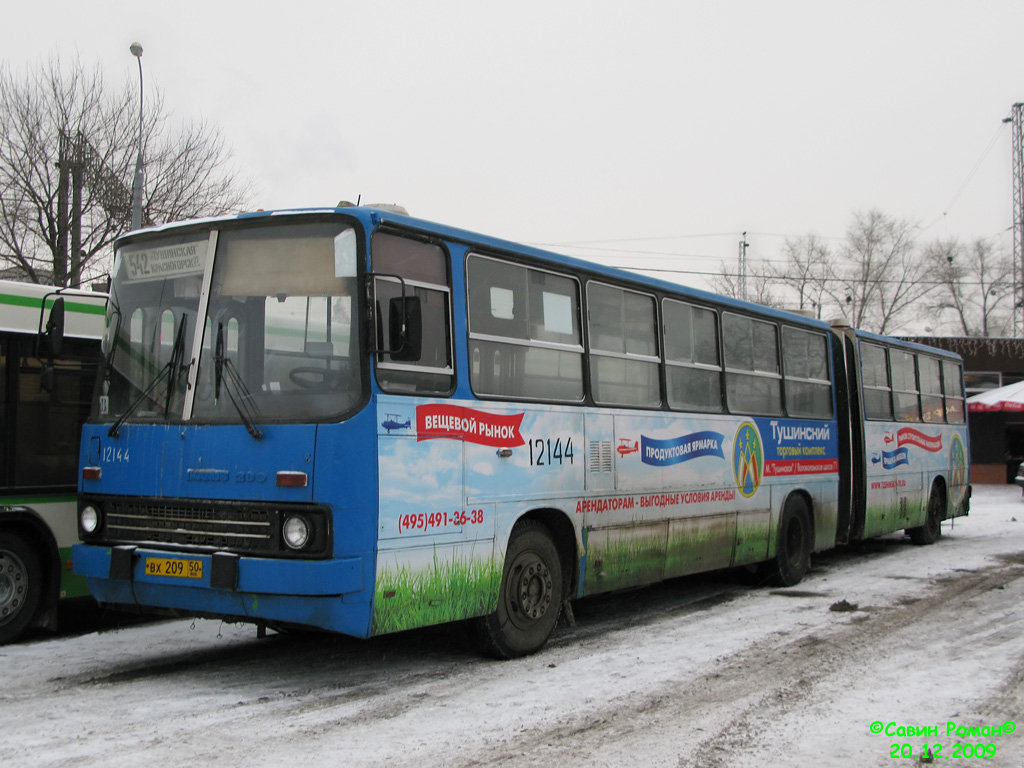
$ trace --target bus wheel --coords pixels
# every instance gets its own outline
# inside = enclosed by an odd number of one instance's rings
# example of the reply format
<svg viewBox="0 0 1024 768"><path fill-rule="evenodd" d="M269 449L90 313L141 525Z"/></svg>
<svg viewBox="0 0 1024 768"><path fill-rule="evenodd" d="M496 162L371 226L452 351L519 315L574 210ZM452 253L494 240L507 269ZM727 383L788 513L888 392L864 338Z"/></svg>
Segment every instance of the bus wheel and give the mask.
<svg viewBox="0 0 1024 768"><path fill-rule="evenodd" d="M934 543L941 535L941 523L945 505L945 501L941 492L938 488L933 488L929 499L925 523L922 526L906 530L915 545L926 545Z"/></svg>
<svg viewBox="0 0 1024 768"><path fill-rule="evenodd" d="M547 529L538 523L525 521L514 528L507 551L496 612L480 619L484 645L487 651L498 658L513 658L530 654L540 649L548 639L555 625L563 598L562 571L556 547Z"/></svg>
<svg viewBox="0 0 1024 768"><path fill-rule="evenodd" d="M802 497L794 495L787 500L780 519L775 558L765 564L764 579L777 586L792 586L800 582L810 567L810 557L812 545L812 530L810 516L806 503Z"/></svg>
<svg viewBox="0 0 1024 768"><path fill-rule="evenodd" d="M36 553L19 534L11 532L2 532L0 536L0 645L13 641L28 627L35 615L41 599L41 570Z"/></svg>

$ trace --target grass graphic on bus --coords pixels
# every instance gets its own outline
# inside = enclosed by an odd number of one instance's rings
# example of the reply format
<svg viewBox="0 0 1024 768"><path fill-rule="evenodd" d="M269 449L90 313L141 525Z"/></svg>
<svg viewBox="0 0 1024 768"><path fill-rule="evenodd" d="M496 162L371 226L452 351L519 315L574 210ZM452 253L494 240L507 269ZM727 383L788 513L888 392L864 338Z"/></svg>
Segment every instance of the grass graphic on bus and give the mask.
<svg viewBox="0 0 1024 768"><path fill-rule="evenodd" d="M464 619L468 617L488 614L496 610L497 595L502 573L502 563L493 559L448 559L440 556L434 546L432 562L427 568L419 568L406 564L384 565L378 575L374 604L372 633L376 635Z"/></svg>
<svg viewBox="0 0 1024 768"><path fill-rule="evenodd" d="M733 515L717 515L708 517L679 519L672 524L663 521L639 528L635 526L624 526L589 532L587 539L587 565L584 585L586 594L594 594L720 568L727 568L738 562L735 551L741 544L745 562L755 553L753 562L767 557L769 531L767 525L737 525Z"/></svg>
<svg viewBox="0 0 1024 768"><path fill-rule="evenodd" d="M963 497L967 484L967 458L963 443L959 435L954 435L950 444L950 494L954 504L959 504Z"/></svg>

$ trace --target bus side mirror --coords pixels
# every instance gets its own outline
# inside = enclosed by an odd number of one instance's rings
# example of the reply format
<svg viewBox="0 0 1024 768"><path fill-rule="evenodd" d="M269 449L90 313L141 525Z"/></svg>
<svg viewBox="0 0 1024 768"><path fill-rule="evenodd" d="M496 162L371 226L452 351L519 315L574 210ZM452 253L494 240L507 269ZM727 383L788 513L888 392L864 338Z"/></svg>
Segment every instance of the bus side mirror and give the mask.
<svg viewBox="0 0 1024 768"><path fill-rule="evenodd" d="M422 315L420 298L416 296L393 297L389 303L389 353L392 360L399 361L418 361L422 353Z"/></svg>
<svg viewBox="0 0 1024 768"><path fill-rule="evenodd" d="M63 297L58 296L54 301L45 328L45 333L48 345L49 357L51 364L53 359L61 354L65 327L65 303Z"/></svg>

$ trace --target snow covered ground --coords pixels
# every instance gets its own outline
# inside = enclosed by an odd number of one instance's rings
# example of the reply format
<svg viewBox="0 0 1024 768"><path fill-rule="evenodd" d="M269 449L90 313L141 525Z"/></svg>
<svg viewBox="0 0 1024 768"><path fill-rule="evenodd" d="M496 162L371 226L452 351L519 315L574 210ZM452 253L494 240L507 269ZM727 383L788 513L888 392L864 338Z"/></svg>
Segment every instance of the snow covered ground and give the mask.
<svg viewBox="0 0 1024 768"><path fill-rule="evenodd" d="M809 577L791 590L749 589L730 573L682 579L644 589L575 602L576 627L560 626L548 647L535 656L506 663L482 659L461 627L436 628L366 641L318 635L269 635L261 641L253 627L198 620L161 621L99 632L45 636L0 650L0 762L6 766L172 765L433 766L753 766L881 766L917 763L924 744L942 746L936 762L995 752L987 765L1024 766L1024 738L1014 731L1024 714L1024 504L1015 486L976 486L970 517L943 526L944 537L932 547L917 547L898 535L816 557Z"/></svg>

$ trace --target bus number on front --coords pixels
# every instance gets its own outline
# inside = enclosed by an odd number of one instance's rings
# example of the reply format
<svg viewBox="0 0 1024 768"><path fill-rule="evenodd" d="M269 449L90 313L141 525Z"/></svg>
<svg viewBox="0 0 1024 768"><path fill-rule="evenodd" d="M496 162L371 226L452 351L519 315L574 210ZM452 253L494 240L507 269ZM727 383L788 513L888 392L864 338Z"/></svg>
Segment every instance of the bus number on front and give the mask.
<svg viewBox="0 0 1024 768"><path fill-rule="evenodd" d="M129 451L127 448L111 446L106 446L102 449L101 456L102 463L127 463L129 460Z"/></svg>

